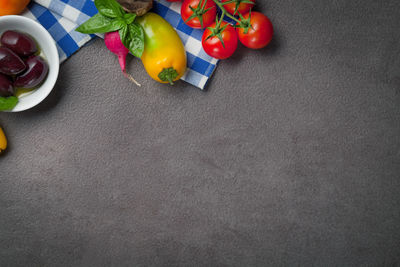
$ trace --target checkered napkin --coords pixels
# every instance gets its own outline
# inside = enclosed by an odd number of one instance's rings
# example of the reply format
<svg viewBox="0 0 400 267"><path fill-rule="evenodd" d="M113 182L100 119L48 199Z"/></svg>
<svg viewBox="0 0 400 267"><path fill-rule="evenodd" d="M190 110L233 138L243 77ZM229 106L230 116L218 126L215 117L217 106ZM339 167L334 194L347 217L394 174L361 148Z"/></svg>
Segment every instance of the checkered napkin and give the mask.
<svg viewBox="0 0 400 267"><path fill-rule="evenodd" d="M88 41L95 37L95 35L87 35L74 31L75 28L87 20L98 12L94 4L93 0L33 0L26 11L23 15L39 22L48 30L56 42L61 62L65 60L75 52ZM181 79L203 90L207 82L216 67L218 60L207 55L202 48L201 42L202 30L196 30L189 27L183 22L180 16L180 2L171 3L164 0L155 0L154 5L153 12L157 13L166 19L177 31L184 44L187 54L188 68L186 73Z"/></svg>

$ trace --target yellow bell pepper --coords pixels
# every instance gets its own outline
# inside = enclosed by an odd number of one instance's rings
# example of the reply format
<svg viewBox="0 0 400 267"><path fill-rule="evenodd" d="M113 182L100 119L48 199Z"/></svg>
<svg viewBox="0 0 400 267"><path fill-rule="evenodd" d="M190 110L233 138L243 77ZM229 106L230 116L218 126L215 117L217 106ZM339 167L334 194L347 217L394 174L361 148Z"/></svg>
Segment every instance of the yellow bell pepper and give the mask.
<svg viewBox="0 0 400 267"><path fill-rule="evenodd" d="M162 83L169 83L171 84L182 77L185 73L187 64L186 53L182 42L179 36L173 27L164 19L160 16L152 12L148 12L143 16L137 18L137 21L143 28L145 36L145 40L144 51L141 58L143 64L148 74L155 80Z"/></svg>
<svg viewBox="0 0 400 267"><path fill-rule="evenodd" d="M6 151L7 145L7 140L5 135L1 127L0 128L0 153L4 151L5 149Z"/></svg>

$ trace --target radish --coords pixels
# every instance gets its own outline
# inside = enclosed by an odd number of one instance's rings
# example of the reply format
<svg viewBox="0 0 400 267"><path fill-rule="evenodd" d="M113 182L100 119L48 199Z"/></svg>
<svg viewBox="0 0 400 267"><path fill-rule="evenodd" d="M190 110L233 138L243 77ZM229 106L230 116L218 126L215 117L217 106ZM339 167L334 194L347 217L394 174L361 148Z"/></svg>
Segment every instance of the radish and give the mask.
<svg viewBox="0 0 400 267"><path fill-rule="evenodd" d="M133 77L126 72L126 56L128 55L129 51L123 44L121 41L120 36L118 31L113 31L115 32L111 32L105 33L105 39L104 37L106 47L113 53L117 55L121 69L123 72L124 76L133 82L138 86L141 86Z"/></svg>

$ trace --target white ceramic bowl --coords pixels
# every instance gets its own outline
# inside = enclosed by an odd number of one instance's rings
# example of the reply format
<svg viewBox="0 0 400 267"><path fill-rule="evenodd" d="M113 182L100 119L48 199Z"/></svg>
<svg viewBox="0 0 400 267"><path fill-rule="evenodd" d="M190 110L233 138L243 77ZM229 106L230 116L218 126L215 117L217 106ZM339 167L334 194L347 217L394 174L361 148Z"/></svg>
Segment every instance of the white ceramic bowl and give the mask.
<svg viewBox="0 0 400 267"><path fill-rule="evenodd" d="M16 112L26 110L35 106L44 100L49 94L55 85L59 71L59 57L55 42L52 37L43 26L31 19L22 16L10 15L8 16L0 16L0 35L7 30L15 30L24 33L26 33L33 37L39 46L42 54L49 65L49 72L44 82L40 86L40 87L28 93L21 95L18 103L11 112Z"/></svg>

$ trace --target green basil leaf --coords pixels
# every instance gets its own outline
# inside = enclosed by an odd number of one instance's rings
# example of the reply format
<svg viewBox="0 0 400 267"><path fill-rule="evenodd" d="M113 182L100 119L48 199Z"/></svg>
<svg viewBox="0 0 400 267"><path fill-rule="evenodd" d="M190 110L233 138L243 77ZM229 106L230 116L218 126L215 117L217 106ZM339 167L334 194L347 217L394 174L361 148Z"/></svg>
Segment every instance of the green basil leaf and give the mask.
<svg viewBox="0 0 400 267"><path fill-rule="evenodd" d="M123 19L111 19L104 16L99 13L98 13L77 28L76 31L87 34L102 33L110 32L118 30L127 24L125 22Z"/></svg>
<svg viewBox="0 0 400 267"><path fill-rule="evenodd" d="M129 24L133 23L134 19L135 21L136 15L137 14L131 13L127 13L125 14L124 15L124 19L127 24Z"/></svg>
<svg viewBox="0 0 400 267"><path fill-rule="evenodd" d="M18 102L18 98L14 96L9 96L11 97L0 97L0 111L10 110L14 108Z"/></svg>
<svg viewBox="0 0 400 267"><path fill-rule="evenodd" d="M135 22L131 24L129 24L125 27L124 27L119 31L121 40L125 47L127 47L131 53L135 56L139 58L141 58L142 55L144 50L144 31L140 24L139 24Z"/></svg>
<svg viewBox="0 0 400 267"><path fill-rule="evenodd" d="M124 46L128 47L125 44L124 40L127 40L128 36L127 37L128 33L129 29L128 30L128 25L126 25L120 29L119 32L120 38L122 42L124 45Z"/></svg>
<svg viewBox="0 0 400 267"><path fill-rule="evenodd" d="M100 13L104 16L111 18L115 18L119 17L122 18L125 12L123 10L119 3L114 0L95 0L94 2L96 7Z"/></svg>

